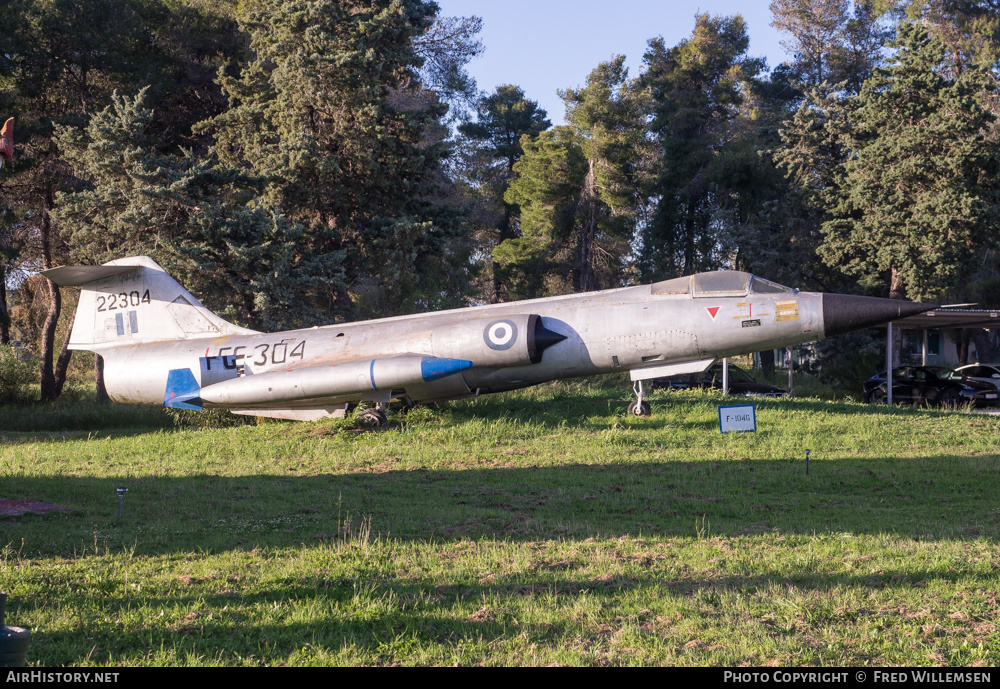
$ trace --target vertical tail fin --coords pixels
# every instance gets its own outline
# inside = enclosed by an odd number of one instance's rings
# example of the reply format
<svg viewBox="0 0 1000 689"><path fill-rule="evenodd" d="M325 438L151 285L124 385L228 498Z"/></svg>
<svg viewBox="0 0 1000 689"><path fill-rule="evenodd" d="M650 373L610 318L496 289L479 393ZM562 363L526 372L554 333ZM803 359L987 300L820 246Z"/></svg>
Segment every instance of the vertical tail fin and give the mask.
<svg viewBox="0 0 1000 689"><path fill-rule="evenodd" d="M97 351L134 344L242 334L252 334L256 332L232 324L213 314L150 258L143 256L119 259L100 266L66 266L43 271L43 275L60 286L80 286L82 290L69 348Z"/></svg>

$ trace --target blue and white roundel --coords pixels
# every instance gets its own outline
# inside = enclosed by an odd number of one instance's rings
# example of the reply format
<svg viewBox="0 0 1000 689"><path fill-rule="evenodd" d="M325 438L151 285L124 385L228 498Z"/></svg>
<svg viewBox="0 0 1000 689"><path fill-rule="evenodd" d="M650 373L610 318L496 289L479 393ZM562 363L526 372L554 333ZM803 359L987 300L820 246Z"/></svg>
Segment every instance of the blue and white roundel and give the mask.
<svg viewBox="0 0 1000 689"><path fill-rule="evenodd" d="M517 340L517 329L515 324L509 320L501 320L490 324L484 330L484 340L487 346L494 350L498 350L502 351L511 348Z"/></svg>

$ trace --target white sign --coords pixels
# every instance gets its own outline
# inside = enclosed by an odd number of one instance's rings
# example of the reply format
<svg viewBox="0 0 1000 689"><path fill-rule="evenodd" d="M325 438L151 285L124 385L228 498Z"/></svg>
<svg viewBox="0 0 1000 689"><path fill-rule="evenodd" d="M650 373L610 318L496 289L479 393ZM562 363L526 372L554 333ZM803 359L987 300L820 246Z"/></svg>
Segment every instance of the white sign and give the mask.
<svg viewBox="0 0 1000 689"><path fill-rule="evenodd" d="M756 432L756 426L755 405L751 404L745 405L736 405L722 406L718 407L720 429L721 433L734 432Z"/></svg>

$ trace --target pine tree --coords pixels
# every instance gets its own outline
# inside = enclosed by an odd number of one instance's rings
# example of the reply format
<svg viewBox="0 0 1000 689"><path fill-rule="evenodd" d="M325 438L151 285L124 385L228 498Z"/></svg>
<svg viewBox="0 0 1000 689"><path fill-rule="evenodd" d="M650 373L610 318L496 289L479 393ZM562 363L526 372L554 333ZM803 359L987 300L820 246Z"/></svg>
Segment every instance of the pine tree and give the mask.
<svg viewBox="0 0 1000 689"><path fill-rule="evenodd" d="M940 70L948 78L955 78L969 66L994 70L1000 62L1000 4L995 0L922 0L909 2L905 12L911 21L919 22L942 41L946 52Z"/></svg>
<svg viewBox="0 0 1000 689"><path fill-rule="evenodd" d="M493 250L493 258L510 276L510 297L520 299L578 291L579 280L573 280L573 250L578 242L573 240L579 227L578 218L588 166L579 134L571 126L560 126L541 133L534 139L522 137L523 157L514 167L515 177L505 195L506 202L520 206L521 237L506 239Z"/></svg>
<svg viewBox="0 0 1000 689"><path fill-rule="evenodd" d="M770 7L773 18L772 26L788 36L781 44L792 56L790 70L795 79L807 88L815 88L825 84L843 84L850 93L857 93L864 81L882 61L882 46L893 34L887 18L894 4L883 0L772 0Z"/></svg>
<svg viewBox="0 0 1000 689"><path fill-rule="evenodd" d="M202 128L215 134L222 161L245 168L266 181L262 202L304 227L300 249L311 256L342 255L347 287L336 290L334 299L319 305L345 317L357 306L364 315L377 316L454 303L471 248L450 198L453 194L441 164L448 152L441 123L447 107L420 85L418 71L423 62L414 50L414 40L431 26L437 7L422 0L313 0L307 1L261 0L240 22L249 39L249 56L236 77L222 76L221 83L233 106Z"/></svg>
<svg viewBox="0 0 1000 689"><path fill-rule="evenodd" d="M667 50L661 38L652 39L644 58L647 68L641 79L652 95L651 132L659 149L659 173L649 193L658 201L644 232L640 266L644 281L713 269L727 262L728 248L721 244L712 220L729 209L742 179L732 174L731 164L743 155L743 144L732 145L735 123L748 88L763 66L762 61L746 57L749 42L745 23L740 16L720 17L698 14L692 37Z"/></svg>
<svg viewBox="0 0 1000 689"><path fill-rule="evenodd" d="M493 251L496 262L520 273L522 296L594 290L623 284L627 277L626 258L643 210L642 181L648 158L644 127L645 97L635 80L629 79L622 55L592 70L583 89L562 91L570 125L543 132L534 142L522 137L525 154L514 167L516 175L505 197L507 202L521 206L521 237L503 242ZM548 271L547 284L541 277Z"/></svg>
<svg viewBox="0 0 1000 689"><path fill-rule="evenodd" d="M518 207L504 200L504 196L514 175L514 166L523 156L522 135L532 139L551 126L545 111L539 108L537 102L527 99L522 89L512 85L501 85L491 94L480 99L477 104L477 121L460 124L459 131L470 144L466 170L470 185L475 189L478 208L474 216L484 231L481 243L488 252L503 242L520 236ZM487 300L492 303L505 301L509 285L509 279L495 260L490 260L488 264L491 285Z"/></svg>
<svg viewBox="0 0 1000 689"><path fill-rule="evenodd" d="M225 312L245 325L268 330L323 322L325 314L311 307L317 294L335 287L340 273L340 254L308 255L297 248L303 229L252 198L254 181L215 161L210 152L203 156L187 151L174 155L156 153L156 143L148 136L153 113L144 103L145 90L133 98L115 95L111 106L93 115L86 129L59 128L56 139L66 161L73 166L76 176L89 181L87 188L59 196L52 216L62 226L76 260L103 262L126 255L149 254L185 284L211 308Z"/></svg>
<svg viewBox="0 0 1000 689"><path fill-rule="evenodd" d="M887 279L891 298L936 298L959 286L985 248L997 245L994 219L997 208L998 149L983 137L993 118L980 103L986 73L970 68L950 82L939 71L946 53L942 42L917 24L905 23L899 27L896 50L887 67L865 82L847 139L849 150L831 219L822 225L826 237L820 252L829 264L841 266L847 273L870 280Z"/></svg>
<svg viewBox="0 0 1000 689"><path fill-rule="evenodd" d="M63 262L67 256L61 227L51 219L56 193L73 190L81 181L73 176L54 141L55 125L81 126L107 103L116 89L131 93L148 84L169 106L162 110L165 115L155 124L165 145L195 141L188 136L191 122L211 115L221 103L219 91L205 75L215 74L217 53L234 49L237 41L226 42L225 6L234 0L221 0L210 5L200 0L88 0L12 0L5 5L4 30L0 35L0 112L18 115L18 157L0 177L4 207L15 214L17 230L31 238L18 260L44 268ZM58 396L71 352L64 346L55 358L63 305L61 290L48 282L48 308L40 349L42 400L51 401Z"/></svg>
<svg viewBox="0 0 1000 689"><path fill-rule="evenodd" d="M655 151L647 136L646 117L649 107L649 95L637 79L629 79L623 56L619 55L610 61L601 64L590 73L583 89L568 89L560 93L567 106L567 118L580 134L588 168L583 187L581 206L586 205L586 216L582 224L578 259L579 291L585 291L622 284L628 269L626 256L640 226L644 224L648 215L647 194Z"/></svg>
<svg viewBox="0 0 1000 689"><path fill-rule="evenodd" d="M84 4L70 0L15 0L6 6L0 50L0 69L4 82L0 94L0 111L17 114L19 149L16 161L4 175L4 203L19 215L19 220L33 239L23 257L46 269L60 263L65 252L59 226L50 217L57 191L68 189L74 181L52 138L55 124L78 124L86 120L87 113L102 106L115 88L130 83L138 72L148 77L152 71L150 57L158 48L150 39L150 30L160 24L159 4L133 0L96 0ZM48 281L48 308L39 350L41 399L50 402L58 397L71 353L66 347L67 337L56 358L57 330L62 309L62 295L58 287Z"/></svg>

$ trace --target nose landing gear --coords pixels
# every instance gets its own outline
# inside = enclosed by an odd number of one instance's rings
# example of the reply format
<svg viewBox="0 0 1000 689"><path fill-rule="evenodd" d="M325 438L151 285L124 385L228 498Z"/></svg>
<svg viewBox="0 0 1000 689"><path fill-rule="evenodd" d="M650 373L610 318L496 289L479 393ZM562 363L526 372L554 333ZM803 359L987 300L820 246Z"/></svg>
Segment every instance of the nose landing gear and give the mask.
<svg viewBox="0 0 1000 689"><path fill-rule="evenodd" d="M651 408L648 402L643 401L644 394L642 380L636 380L633 385L633 389L637 396L637 400L630 403L627 410L628 416L647 417L651 416Z"/></svg>

